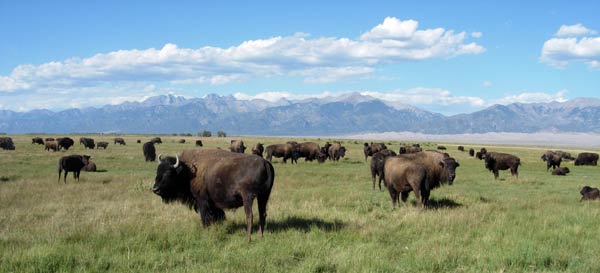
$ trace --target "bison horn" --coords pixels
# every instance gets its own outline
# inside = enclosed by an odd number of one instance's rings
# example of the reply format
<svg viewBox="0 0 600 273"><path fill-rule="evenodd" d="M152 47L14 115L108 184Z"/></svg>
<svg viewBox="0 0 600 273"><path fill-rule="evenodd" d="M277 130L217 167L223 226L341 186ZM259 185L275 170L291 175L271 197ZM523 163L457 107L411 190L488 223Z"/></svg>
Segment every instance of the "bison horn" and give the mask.
<svg viewBox="0 0 600 273"><path fill-rule="evenodd" d="M177 153L176 155L176 162L174 166L172 167L177 168L179 165L179 159Z"/></svg>

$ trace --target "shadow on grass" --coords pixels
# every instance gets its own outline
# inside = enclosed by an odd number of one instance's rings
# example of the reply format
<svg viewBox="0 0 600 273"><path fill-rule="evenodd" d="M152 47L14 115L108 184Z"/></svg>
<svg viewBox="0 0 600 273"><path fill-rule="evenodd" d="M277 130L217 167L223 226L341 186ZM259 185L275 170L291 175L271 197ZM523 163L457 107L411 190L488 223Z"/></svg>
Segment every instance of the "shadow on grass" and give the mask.
<svg viewBox="0 0 600 273"><path fill-rule="evenodd" d="M284 232L290 230L295 230L306 233L313 229L318 229L325 232L335 232L343 229L347 226L344 222L337 220L331 222L316 218L305 218L296 216L292 216L285 219L271 221L267 218L265 230L268 232ZM235 223L227 226L227 233L231 234L241 230L245 230L246 226L245 223ZM258 230L257 222L255 219L253 229L254 231Z"/></svg>
<svg viewBox="0 0 600 273"><path fill-rule="evenodd" d="M429 199L428 207L426 208L431 209L454 209L463 206L462 204L458 203L451 199L446 198L442 198L440 199ZM417 206L417 201L412 199L411 203L413 206Z"/></svg>

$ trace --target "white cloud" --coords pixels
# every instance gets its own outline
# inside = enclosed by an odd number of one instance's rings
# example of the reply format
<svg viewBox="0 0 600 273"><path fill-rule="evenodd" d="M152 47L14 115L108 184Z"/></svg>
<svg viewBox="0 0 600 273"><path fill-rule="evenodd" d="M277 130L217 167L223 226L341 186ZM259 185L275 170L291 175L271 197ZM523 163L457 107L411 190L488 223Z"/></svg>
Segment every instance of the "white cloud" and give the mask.
<svg viewBox="0 0 600 273"><path fill-rule="evenodd" d="M484 35L483 34L482 32L472 32L471 35L472 37L476 38L480 38Z"/></svg>
<svg viewBox="0 0 600 273"><path fill-rule="evenodd" d="M567 101L566 95L567 91L563 90L557 92L553 94L542 92L528 92L512 95L508 95L499 99L493 100L490 104L501 104L522 103L543 103L555 101L559 102L563 102Z"/></svg>
<svg viewBox="0 0 600 273"><path fill-rule="evenodd" d="M448 90L437 88L430 88L419 87L406 90L397 90L390 92L381 92L371 91L361 92L361 94L370 96L388 101L397 102L405 104L421 106L434 105L443 105L443 106L464 104L471 106L481 106L485 104L485 102L482 98L469 96L455 96Z"/></svg>
<svg viewBox="0 0 600 273"><path fill-rule="evenodd" d="M600 61L600 37L583 37L579 38L575 37L569 37L567 38L552 38L546 41L543 46L540 58L540 62L559 68L564 68L573 62L581 62L586 64L592 68L599 68L598 64ZM561 26L556 35L559 36L568 36L589 34L593 34L597 33L588 29L579 24L572 26ZM580 26L580 28L575 26Z"/></svg>
<svg viewBox="0 0 600 273"><path fill-rule="evenodd" d="M482 82L482 86L485 88L490 88L494 85L493 84L492 82L488 80L485 80Z"/></svg>
<svg viewBox="0 0 600 273"><path fill-rule="evenodd" d="M431 59L445 59L467 54L480 54L486 50L481 45L467 42L467 32L456 32L442 28L428 29L418 29L418 22L414 20L403 21L389 16L384 22L365 33L358 39L325 37L311 39L307 34L299 33L292 35L245 41L238 45L226 48L208 46L196 49L179 47L173 44L166 44L161 48L122 50L99 54L86 58L75 58L38 65L19 65L7 76L0 75L0 92L36 91L50 88L68 90L75 88L108 85L118 85L126 83L205 84L219 85L234 81L242 81L258 77L287 76L302 76L305 82L319 83L337 81L341 79L362 77L373 72L379 65Z"/></svg>
<svg viewBox="0 0 600 273"><path fill-rule="evenodd" d="M579 24L571 25L562 25L559 29L555 34L555 36L560 37L570 37L586 35L593 35L597 33L596 31L589 29L582 25L583 24L577 23Z"/></svg>

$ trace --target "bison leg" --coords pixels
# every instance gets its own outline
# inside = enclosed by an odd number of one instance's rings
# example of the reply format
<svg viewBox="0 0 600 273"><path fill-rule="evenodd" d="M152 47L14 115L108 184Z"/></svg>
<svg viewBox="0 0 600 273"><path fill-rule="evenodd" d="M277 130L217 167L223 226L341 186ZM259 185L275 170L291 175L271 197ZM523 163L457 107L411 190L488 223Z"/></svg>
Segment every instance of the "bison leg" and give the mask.
<svg viewBox="0 0 600 273"><path fill-rule="evenodd" d="M516 176L517 180L518 178L518 170L517 168L519 167L513 167L515 168L511 168L511 174L512 176Z"/></svg>
<svg viewBox="0 0 600 273"><path fill-rule="evenodd" d="M396 205L398 202L398 195L399 195L397 191L391 186L387 188L388 189L390 196L392 200L392 209L395 209Z"/></svg>
<svg viewBox="0 0 600 273"><path fill-rule="evenodd" d="M409 193L410 192L406 191L401 193L401 198L403 203L406 203L407 199L408 199Z"/></svg>
<svg viewBox="0 0 600 273"><path fill-rule="evenodd" d="M253 221L253 214L252 209L254 198L254 196L250 195L247 194L244 198L243 203L246 216L246 225L247 225L246 229L248 238L248 242L252 241L251 240L251 236Z"/></svg>
<svg viewBox="0 0 600 273"><path fill-rule="evenodd" d="M65 170L64 177L64 182L66 185L66 179L68 172L69 171Z"/></svg>
<svg viewBox="0 0 600 273"><path fill-rule="evenodd" d="M493 170L494 178L497 179L499 175L499 174L498 170Z"/></svg>
<svg viewBox="0 0 600 273"><path fill-rule="evenodd" d="M261 237L263 237L264 229L265 229L266 219L267 215L266 210L269 195L260 195L262 196L258 196L257 201L258 201L259 219L259 223L260 227Z"/></svg>
<svg viewBox="0 0 600 273"><path fill-rule="evenodd" d="M199 212L203 226L207 227L211 224L212 220L211 218L210 208L207 200L198 200L197 202L196 211Z"/></svg>

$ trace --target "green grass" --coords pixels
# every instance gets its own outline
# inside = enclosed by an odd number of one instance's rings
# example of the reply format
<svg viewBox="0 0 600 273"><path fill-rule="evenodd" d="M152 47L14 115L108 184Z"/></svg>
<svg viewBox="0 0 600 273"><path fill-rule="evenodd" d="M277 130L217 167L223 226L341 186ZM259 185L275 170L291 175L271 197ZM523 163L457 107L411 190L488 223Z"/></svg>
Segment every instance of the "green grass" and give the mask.
<svg viewBox="0 0 600 273"><path fill-rule="evenodd" d="M493 174L484 169L482 162L456 150L456 145L444 144L460 164L454 185L432 191L432 209L422 210L415 206L412 193L409 202L392 211L388 191L372 190L368 164L362 156L362 141L343 141L349 152L341 162L285 164L275 158L275 182L268 209L267 227L264 239L254 232L251 244L246 241L243 209L227 212L227 221L204 229L194 211L180 204L165 204L151 192L157 164L144 162L141 144L134 143L136 139L148 140L147 136L126 136L127 146L114 146L110 137L94 136L97 141L106 140L111 143L107 150L85 150L78 144L66 152L45 152L41 146L29 144L32 136L13 136L17 151L0 151L0 272L363 272L600 272L600 242L600 202L579 202L582 185L600 186L598 167L578 167L566 162L572 173L565 177L550 176L539 157L546 148L487 146L488 150L512 153L522 158L519 180L512 178L507 171L502 171L499 180L494 181ZM89 154L102 172L82 174L79 183L69 176L66 184L57 181L57 164L59 157L70 153ZM164 144L157 145L157 152L170 155L192 147L194 138L188 136L186 145L174 143L179 137L163 137ZM227 148L230 138L202 138L205 146ZM269 144L282 143L287 139L266 139L244 138L248 147L258 141ZM390 142L396 151L400 142ZM80 136L70 136L77 141Z"/></svg>

